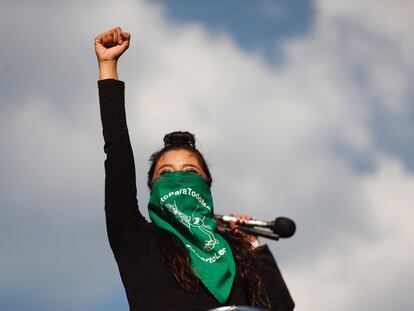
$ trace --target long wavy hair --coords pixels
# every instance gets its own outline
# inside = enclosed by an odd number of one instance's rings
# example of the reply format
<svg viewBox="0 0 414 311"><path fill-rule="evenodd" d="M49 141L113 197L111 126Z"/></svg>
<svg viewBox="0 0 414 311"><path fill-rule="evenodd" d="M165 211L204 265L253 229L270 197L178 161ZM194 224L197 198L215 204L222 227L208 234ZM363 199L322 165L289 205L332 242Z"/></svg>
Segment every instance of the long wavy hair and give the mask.
<svg viewBox="0 0 414 311"><path fill-rule="evenodd" d="M261 279L257 273L257 264L251 243L246 238L245 234L237 230L228 231L224 230L221 234L229 244L232 250L236 265L236 269L243 281L245 289L250 305L267 307L267 305L263 299L264 290ZM167 231L157 228L158 236L159 246L163 261L170 269L174 277L180 286L185 290L192 293L198 293L200 285L199 279L193 272L188 252L179 238ZM152 189L152 181L156 165L159 159L168 151L184 149L190 151L195 155L207 177L207 182L210 187L212 183L212 178L207 164L201 152L196 148L194 135L188 132L183 132L179 131L167 134L164 138L164 148L152 154L150 158L151 165L148 174L148 186ZM224 224L217 224L223 226Z"/></svg>

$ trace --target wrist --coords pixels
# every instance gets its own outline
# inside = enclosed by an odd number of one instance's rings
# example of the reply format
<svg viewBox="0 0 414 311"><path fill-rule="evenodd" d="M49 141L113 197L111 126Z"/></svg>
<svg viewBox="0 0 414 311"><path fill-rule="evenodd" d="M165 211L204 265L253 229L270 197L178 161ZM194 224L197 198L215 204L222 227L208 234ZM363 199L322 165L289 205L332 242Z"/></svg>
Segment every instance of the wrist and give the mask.
<svg viewBox="0 0 414 311"><path fill-rule="evenodd" d="M118 61L118 59L107 59L105 60L98 60L99 67L100 66L111 66L115 65L115 67Z"/></svg>
<svg viewBox="0 0 414 311"><path fill-rule="evenodd" d="M117 61L118 60L103 60L105 61L100 61L98 62L99 72L99 78L100 80L107 79L114 79L118 80Z"/></svg>

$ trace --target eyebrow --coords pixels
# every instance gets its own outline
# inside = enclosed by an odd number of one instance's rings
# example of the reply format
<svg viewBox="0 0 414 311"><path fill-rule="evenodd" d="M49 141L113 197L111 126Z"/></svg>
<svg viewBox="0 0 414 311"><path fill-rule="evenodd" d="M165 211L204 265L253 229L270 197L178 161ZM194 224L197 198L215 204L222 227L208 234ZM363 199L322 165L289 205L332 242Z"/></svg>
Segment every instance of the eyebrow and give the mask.
<svg viewBox="0 0 414 311"><path fill-rule="evenodd" d="M186 167L190 167L199 169L199 167L195 165L191 164L185 164L182 166ZM161 166L160 166L158 170L162 170L160 169L167 167L171 167L174 165L170 164L165 164Z"/></svg>

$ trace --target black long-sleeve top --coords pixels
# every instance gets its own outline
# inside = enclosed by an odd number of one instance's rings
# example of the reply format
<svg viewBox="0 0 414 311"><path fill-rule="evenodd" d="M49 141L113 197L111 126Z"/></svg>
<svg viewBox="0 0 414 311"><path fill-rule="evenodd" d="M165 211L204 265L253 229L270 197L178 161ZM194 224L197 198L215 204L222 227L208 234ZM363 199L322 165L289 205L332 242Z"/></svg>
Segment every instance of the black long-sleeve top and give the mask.
<svg viewBox="0 0 414 311"><path fill-rule="evenodd" d="M153 224L146 221L139 211L137 197L134 159L129 137L126 120L124 94L124 82L112 79L98 80L101 117L103 127L104 151L107 156L105 162L105 208L107 231L110 245L114 254L126 292L129 304L131 310L149 311L156 310L170 311L202 310L221 306L210 293L201 283L198 294L194 294L182 289L176 281L171 271L163 262L158 245L156 230ZM267 246L256 248L256 255L261 262L257 264L266 289L267 295L273 310L293 310L294 305L280 272ZM234 283L229 297L225 305L248 305L247 299L242 279L236 272Z"/></svg>

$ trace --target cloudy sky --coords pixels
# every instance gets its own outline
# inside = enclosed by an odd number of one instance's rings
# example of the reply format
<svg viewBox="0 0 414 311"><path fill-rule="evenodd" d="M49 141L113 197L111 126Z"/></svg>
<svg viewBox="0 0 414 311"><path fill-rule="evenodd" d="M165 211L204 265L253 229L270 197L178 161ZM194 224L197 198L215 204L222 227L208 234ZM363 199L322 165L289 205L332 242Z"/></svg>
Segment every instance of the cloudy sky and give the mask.
<svg viewBox="0 0 414 311"><path fill-rule="evenodd" d="M148 196L145 180L149 154L161 147L163 135L172 130L185 129L194 132L211 166L216 212L225 213L238 212L269 220L281 215L293 218L299 227L294 237L279 242L267 241L273 251L299 310L407 310L414 305L414 231L412 227L414 194L414 105L414 33L414 0L309 0L201 1L155 0L89 1L3 0L0 5L1 34L0 65L0 135L2 146L0 153L0 310L128 310L125 294L106 236L103 208L104 156L97 93L97 66L93 48L94 36L118 25L132 34L131 46L119 63L120 78L126 82L128 125L135 155L139 203L145 216Z"/></svg>

